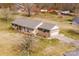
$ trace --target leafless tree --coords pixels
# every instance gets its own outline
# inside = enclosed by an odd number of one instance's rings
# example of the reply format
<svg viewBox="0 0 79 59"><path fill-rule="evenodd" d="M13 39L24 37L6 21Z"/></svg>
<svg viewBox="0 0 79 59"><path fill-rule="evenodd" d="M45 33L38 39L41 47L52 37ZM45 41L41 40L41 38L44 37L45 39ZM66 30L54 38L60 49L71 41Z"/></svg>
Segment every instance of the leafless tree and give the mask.
<svg viewBox="0 0 79 59"><path fill-rule="evenodd" d="M33 3L21 3L23 4L18 4L16 5L22 9L24 9L24 10L29 18L31 15L31 10Z"/></svg>
<svg viewBox="0 0 79 59"><path fill-rule="evenodd" d="M7 21L8 20L12 17L13 18L11 11L11 7L13 7L15 5L10 3L4 3L6 4L3 3L1 4L0 5L1 9L0 10L0 16L1 16L3 20Z"/></svg>
<svg viewBox="0 0 79 59"><path fill-rule="evenodd" d="M25 41L20 45L22 46L20 46L23 53L21 54L25 55L29 55L28 56L32 54L32 48L35 48L33 47L34 41L36 38L34 35L25 35L25 33L23 38L25 38L23 40Z"/></svg>
<svg viewBox="0 0 79 59"><path fill-rule="evenodd" d="M11 11L10 12L9 8L2 8L0 11L0 15L2 19L2 20L7 21L12 18L13 18Z"/></svg>

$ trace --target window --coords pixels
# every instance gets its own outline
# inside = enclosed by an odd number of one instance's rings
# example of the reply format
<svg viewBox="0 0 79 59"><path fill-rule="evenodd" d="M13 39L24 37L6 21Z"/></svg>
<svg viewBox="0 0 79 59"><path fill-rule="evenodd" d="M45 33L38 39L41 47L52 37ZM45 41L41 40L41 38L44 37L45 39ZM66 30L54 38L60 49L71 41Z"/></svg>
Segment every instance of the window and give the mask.
<svg viewBox="0 0 79 59"><path fill-rule="evenodd" d="M49 30L45 30L44 28L44 32L49 32Z"/></svg>
<svg viewBox="0 0 79 59"><path fill-rule="evenodd" d="M45 29L39 28L39 30L44 32L48 32L50 31Z"/></svg>

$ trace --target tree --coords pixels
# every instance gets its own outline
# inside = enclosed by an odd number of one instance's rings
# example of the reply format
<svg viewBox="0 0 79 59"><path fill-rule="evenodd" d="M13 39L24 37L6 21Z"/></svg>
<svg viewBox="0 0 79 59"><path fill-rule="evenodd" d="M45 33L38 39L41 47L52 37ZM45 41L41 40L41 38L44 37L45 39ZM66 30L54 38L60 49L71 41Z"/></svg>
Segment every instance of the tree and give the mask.
<svg viewBox="0 0 79 59"><path fill-rule="evenodd" d="M21 4L16 4L16 6L17 6L25 11L28 17L32 16L31 15L31 11L33 4L34 3L23 3Z"/></svg>
<svg viewBox="0 0 79 59"><path fill-rule="evenodd" d="M32 16L31 15L31 9L33 4L25 4L25 6L27 6L28 17Z"/></svg>
<svg viewBox="0 0 79 59"><path fill-rule="evenodd" d="M28 56L32 54L32 48L34 48L34 46L33 45L36 38L33 34L28 34L30 35L24 34L24 35L23 39L24 37L23 41L25 41L20 45L22 46L20 46L22 51L22 55L28 55Z"/></svg>
<svg viewBox="0 0 79 59"><path fill-rule="evenodd" d="M0 6L2 8L9 8L11 10L13 6L14 8L15 4L13 3L1 3Z"/></svg>
<svg viewBox="0 0 79 59"><path fill-rule="evenodd" d="M8 21L8 20L13 18L13 16L10 10L8 9L10 8L2 8L0 11L0 15L2 19L2 20L7 21Z"/></svg>
<svg viewBox="0 0 79 59"><path fill-rule="evenodd" d="M1 8L0 11L0 15L2 19L6 21L12 18L13 18L12 12L11 11L11 7L13 7L15 5L10 3L4 3L6 4L2 3L1 5L0 3Z"/></svg>

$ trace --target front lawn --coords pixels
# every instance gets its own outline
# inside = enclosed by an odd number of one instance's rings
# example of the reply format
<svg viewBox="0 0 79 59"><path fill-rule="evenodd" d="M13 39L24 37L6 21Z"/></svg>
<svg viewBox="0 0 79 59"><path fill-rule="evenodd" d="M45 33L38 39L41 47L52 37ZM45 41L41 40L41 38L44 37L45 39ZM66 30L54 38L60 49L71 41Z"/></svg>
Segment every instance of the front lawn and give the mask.
<svg viewBox="0 0 79 59"><path fill-rule="evenodd" d="M50 39L52 40L48 39L44 39L43 38L39 39L39 40L36 45L36 47L32 48L31 54L29 55L36 56L57 56L55 55L59 56L64 54L65 52L70 51L75 49L75 47L74 47L70 44L66 44L62 42L57 39Z"/></svg>

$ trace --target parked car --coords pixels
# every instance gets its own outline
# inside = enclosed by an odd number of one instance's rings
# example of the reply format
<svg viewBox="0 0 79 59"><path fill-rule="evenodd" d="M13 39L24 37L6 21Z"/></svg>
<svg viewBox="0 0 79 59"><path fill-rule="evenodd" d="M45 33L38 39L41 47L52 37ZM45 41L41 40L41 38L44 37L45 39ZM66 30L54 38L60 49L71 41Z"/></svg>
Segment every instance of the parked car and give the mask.
<svg viewBox="0 0 79 59"><path fill-rule="evenodd" d="M61 14L66 15L70 15L70 11L60 11Z"/></svg>

